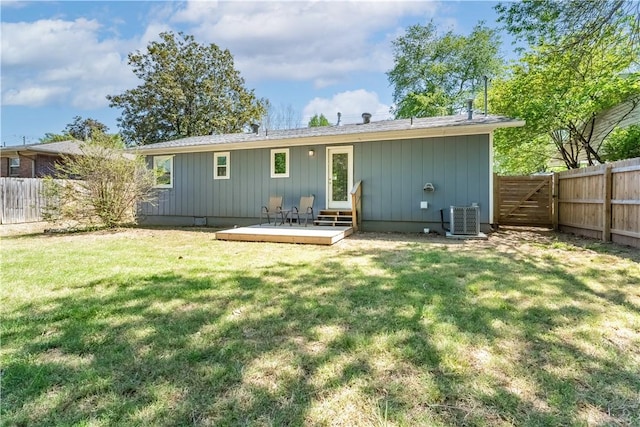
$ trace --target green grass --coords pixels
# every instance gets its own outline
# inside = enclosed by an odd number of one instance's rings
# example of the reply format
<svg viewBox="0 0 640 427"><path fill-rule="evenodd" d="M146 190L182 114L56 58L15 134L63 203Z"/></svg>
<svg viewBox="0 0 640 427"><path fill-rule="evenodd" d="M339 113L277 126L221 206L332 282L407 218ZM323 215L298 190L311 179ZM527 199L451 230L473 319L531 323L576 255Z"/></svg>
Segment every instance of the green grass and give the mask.
<svg viewBox="0 0 640 427"><path fill-rule="evenodd" d="M212 231L194 230L128 230L67 235L12 237L2 238L2 340L0 350L2 388L0 424L23 426L54 425L224 425L287 426L307 425L384 426L451 425L491 426L520 425L636 425L640 423L640 269L637 253L631 250L600 250L552 235L530 243L516 235L493 236L489 242L456 243L414 236L360 235L330 247L216 241Z"/></svg>

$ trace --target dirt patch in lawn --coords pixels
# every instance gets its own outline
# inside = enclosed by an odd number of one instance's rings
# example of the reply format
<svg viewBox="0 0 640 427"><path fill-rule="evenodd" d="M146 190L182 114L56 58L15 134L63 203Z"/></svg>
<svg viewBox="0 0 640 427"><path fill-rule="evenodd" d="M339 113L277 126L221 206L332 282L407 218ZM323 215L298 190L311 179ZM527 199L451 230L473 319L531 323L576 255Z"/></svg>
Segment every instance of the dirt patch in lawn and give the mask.
<svg viewBox="0 0 640 427"><path fill-rule="evenodd" d="M488 234L488 240L453 240L437 234L407 233L358 233L337 244L345 247L376 248L390 248L408 243L427 243L445 246L452 250L474 250L480 248L493 248L503 253L525 253L536 257L548 255L550 251L571 248L596 254L605 254L617 256L640 262L640 252L637 248L585 238L548 229L531 227L501 227L499 230Z"/></svg>

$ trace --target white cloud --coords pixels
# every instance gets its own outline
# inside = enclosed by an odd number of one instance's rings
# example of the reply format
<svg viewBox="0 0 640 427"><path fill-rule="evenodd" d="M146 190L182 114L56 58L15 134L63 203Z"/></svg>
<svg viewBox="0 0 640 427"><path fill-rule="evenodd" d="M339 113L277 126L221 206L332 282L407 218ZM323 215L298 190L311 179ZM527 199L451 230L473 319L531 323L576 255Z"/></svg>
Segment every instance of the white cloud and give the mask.
<svg viewBox="0 0 640 427"><path fill-rule="evenodd" d="M413 16L422 22L434 15L439 4L435 2L336 2L324 1L274 2L211 2L191 1L173 15L174 22L193 26L190 31L197 39L215 43L230 50L234 56L238 67L246 77L252 81L275 78L285 80L312 80L316 87L323 87L341 80L346 74L363 70L384 72L392 67L390 36L396 34L403 18Z"/></svg>
<svg viewBox="0 0 640 427"><path fill-rule="evenodd" d="M57 86L32 86L26 85L19 89L10 89L2 93L2 105L17 105L40 106L52 103L57 99L69 93L70 89L69 87Z"/></svg>
<svg viewBox="0 0 640 427"><path fill-rule="evenodd" d="M101 25L97 21L80 18L72 21L58 19L40 20L33 22L2 23L2 101L8 105L36 106L71 103L75 107L84 109L105 107L108 103L106 97L108 89L118 88L118 92L134 84L136 80L126 62L127 42L115 39L99 40Z"/></svg>
<svg viewBox="0 0 640 427"><path fill-rule="evenodd" d="M142 50L163 31L182 29L202 43L215 43L231 50L240 73L253 85L271 80L286 81L311 81L316 89L340 84L344 87L356 72L384 73L392 67L391 40L397 36L407 17L415 17L417 21L427 21L441 4L434 2L402 2L296 1L216 2L190 1L185 3L169 2L150 3L145 27L135 36L127 39L119 38L113 30L104 26L107 21L120 20L116 15L101 20L80 18L74 20L58 19L44 19L32 22L3 22L1 26L2 100L11 100L11 105L70 104L78 108L101 108L107 105L106 95L119 93L139 83L127 62L127 53Z"/></svg>
<svg viewBox="0 0 640 427"><path fill-rule="evenodd" d="M365 89L357 89L359 90L347 91L335 94L332 98L314 98L304 107L302 123L308 123L311 117L317 114L323 114L332 123L336 123L338 111L342 114L341 121L342 124L356 123L362 120L361 115L365 112L371 113L373 121L385 120L393 117L389 112L390 106L385 104L380 101L377 93L364 90Z"/></svg>

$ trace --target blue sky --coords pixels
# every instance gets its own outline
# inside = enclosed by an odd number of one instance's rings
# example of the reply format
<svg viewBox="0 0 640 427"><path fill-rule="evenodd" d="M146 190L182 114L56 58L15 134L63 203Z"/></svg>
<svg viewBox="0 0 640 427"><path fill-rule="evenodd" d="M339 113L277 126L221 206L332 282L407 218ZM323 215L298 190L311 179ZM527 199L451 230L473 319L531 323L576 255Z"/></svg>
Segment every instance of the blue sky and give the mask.
<svg viewBox="0 0 640 427"><path fill-rule="evenodd" d="M1 141L7 145L37 142L46 132L59 133L76 115L98 119L116 133L119 110L110 108L105 97L137 86L138 82L127 63L127 53L143 49L163 31L180 31L194 35L199 43L213 43L230 50L248 88L253 89L258 97L268 98L277 109L294 110L303 127L315 113L322 113L332 122L336 122L337 112L341 112L343 123L358 122L363 111L371 112L374 120L388 118L392 99L392 92L385 73L393 67L391 41L404 33L404 29L413 24L424 24L433 19L441 29L466 34L482 19L490 27L496 27L495 2L483 1L281 1L197 1L177 2L155 1L38 1L26 2L1 0L1 47ZM508 57L511 47L503 35L503 53Z"/></svg>

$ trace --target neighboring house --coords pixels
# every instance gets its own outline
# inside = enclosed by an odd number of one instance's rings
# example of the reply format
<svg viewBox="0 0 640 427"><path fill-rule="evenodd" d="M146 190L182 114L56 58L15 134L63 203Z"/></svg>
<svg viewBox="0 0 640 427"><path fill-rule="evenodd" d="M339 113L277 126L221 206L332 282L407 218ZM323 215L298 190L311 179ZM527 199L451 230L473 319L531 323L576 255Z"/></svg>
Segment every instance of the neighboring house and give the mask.
<svg viewBox="0 0 640 427"><path fill-rule="evenodd" d="M60 161L64 155L76 155L81 154L81 150L79 146L80 142L73 140L66 141L26 145L3 147L0 150L0 177L9 177L36 178L50 176L55 173L55 164Z"/></svg>
<svg viewBox="0 0 640 427"><path fill-rule="evenodd" d="M444 220L448 222L449 206L480 205L480 225L486 230L493 215L492 166L492 134L496 128L524 126L523 121L496 116L478 116L468 120L466 116L457 116L372 122L364 115L365 123L359 124L272 131L261 130L251 133L200 136L142 146L135 151L148 157L150 165L163 171L157 186L162 189L159 202L141 206L144 222L151 224L180 225L207 224L217 226L249 225L259 223L261 206L266 204L270 196L284 196L284 208L297 204L301 196L315 194L315 209L351 209L349 193L355 183L361 182L362 190L360 218L362 230L420 232L426 227L440 228L440 209L445 210Z"/></svg>
<svg viewBox="0 0 640 427"><path fill-rule="evenodd" d="M606 137L616 128L626 128L632 125L636 125L640 124L640 95L630 99L598 114L591 123L593 126L593 136L591 142L594 147L599 148ZM589 125L586 132L591 130Z"/></svg>
<svg viewBox="0 0 640 427"><path fill-rule="evenodd" d="M626 128L630 126L640 124L640 95L636 95L628 100L597 114L591 119L585 121L581 133L589 138L590 145L600 154L602 154L601 148L604 141L612 132L616 128ZM573 153L574 158L578 161L581 167L589 165L587 154L585 149L577 142L573 144L564 144L568 153ZM549 163L550 169L565 169L566 165L561 157L555 157Z"/></svg>

